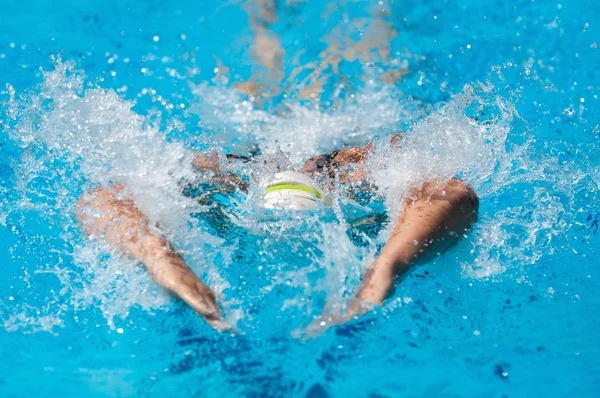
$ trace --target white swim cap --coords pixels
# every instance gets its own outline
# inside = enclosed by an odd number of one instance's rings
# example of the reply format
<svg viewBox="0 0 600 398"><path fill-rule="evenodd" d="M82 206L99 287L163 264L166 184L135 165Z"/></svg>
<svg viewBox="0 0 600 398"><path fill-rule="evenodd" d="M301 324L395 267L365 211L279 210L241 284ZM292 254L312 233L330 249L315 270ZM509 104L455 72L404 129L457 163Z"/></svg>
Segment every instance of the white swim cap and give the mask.
<svg viewBox="0 0 600 398"><path fill-rule="evenodd" d="M313 179L303 174L293 171L283 171L275 174L263 187L265 191L263 206L268 209L279 208L287 208L295 210L315 210L319 208L320 203L327 206L331 204L331 199L319 186Z"/></svg>

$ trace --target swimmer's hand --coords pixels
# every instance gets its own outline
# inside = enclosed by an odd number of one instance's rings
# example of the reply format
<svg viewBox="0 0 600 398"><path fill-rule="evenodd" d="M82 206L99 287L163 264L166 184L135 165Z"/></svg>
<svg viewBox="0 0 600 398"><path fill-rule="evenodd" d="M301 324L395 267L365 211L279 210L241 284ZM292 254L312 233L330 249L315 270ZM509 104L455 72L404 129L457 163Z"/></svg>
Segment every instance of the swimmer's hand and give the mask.
<svg viewBox="0 0 600 398"><path fill-rule="evenodd" d="M198 315L202 317L206 322L218 331L228 331L233 328L225 322L219 309L216 301L216 297L213 291L199 279L178 254L170 251L169 255L163 256L160 260L149 262L147 267L153 278L157 283L176 295L194 309Z"/></svg>
<svg viewBox="0 0 600 398"><path fill-rule="evenodd" d="M339 308L332 310L333 305L327 305L321 315L316 318L303 332L302 340L304 340L317 337L324 333L330 328L342 325L354 319L358 319L359 318L371 310L374 306L374 304L365 302L356 296L347 308L343 310Z"/></svg>
<svg viewBox="0 0 600 398"><path fill-rule="evenodd" d="M232 329L223 319L216 302L215 295L212 290L201 281L185 263L182 257L175 251L167 240L157 232L155 228L151 228L148 219L136 206L132 198L127 195L126 187L122 185L112 185L106 188L97 188L85 193L77 203L76 217L87 234L103 238L124 253L144 264L154 281L179 297L188 304L214 328L221 331Z"/></svg>
<svg viewBox="0 0 600 398"><path fill-rule="evenodd" d="M222 332L231 330L233 328L225 322L218 307L214 292L208 286L203 283L194 275L195 279L185 280L173 288L173 291L184 301L195 310L198 315L202 317L205 321L215 329Z"/></svg>
<svg viewBox="0 0 600 398"><path fill-rule="evenodd" d="M376 306L381 304L393 289L394 277L393 269L389 267L384 258L379 258L365 274L362 286L350 303L346 308L341 309L330 303L326 305L321 315L314 320L304 331L305 338L313 338L319 336L332 327L344 324L354 319L358 319L370 311Z"/></svg>

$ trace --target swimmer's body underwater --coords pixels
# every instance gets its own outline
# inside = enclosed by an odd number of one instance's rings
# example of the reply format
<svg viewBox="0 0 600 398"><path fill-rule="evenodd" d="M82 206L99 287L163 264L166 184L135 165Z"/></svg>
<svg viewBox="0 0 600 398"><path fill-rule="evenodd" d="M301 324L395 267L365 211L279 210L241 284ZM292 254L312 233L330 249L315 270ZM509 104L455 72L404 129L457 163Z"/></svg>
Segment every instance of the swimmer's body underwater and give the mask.
<svg viewBox="0 0 600 398"><path fill-rule="evenodd" d="M421 186L415 187L407 199L391 236L364 275L362 285L347 309L332 314L328 313L317 319L309 329L314 334L364 314L375 305L380 305L392 291L395 279L406 275L414 264L429 253L443 252L465 234L477 218L478 200L473 190L462 181L455 178L444 182L424 181ZM77 203L76 216L86 233L93 236L100 236L124 253L143 263L155 282L174 293L189 305L214 328L220 331L230 330L231 326L223 319L212 290L197 277L171 245L149 222L132 200L124 194L125 186L114 184L107 187L99 187L86 192ZM364 164L370 154L371 143L361 147L339 149L327 155L314 157L307 161L300 173L288 172L276 174L272 183L265 187L265 207L288 207L297 211L317 208L326 194L310 177L326 174L344 183L363 183L367 190L370 182L364 170L357 171L353 166ZM237 183L235 176L222 170L219 158L213 154L198 154L193 161L194 165L202 171L212 172L215 179L226 177L228 181ZM392 136L391 142L397 144L399 136Z"/></svg>

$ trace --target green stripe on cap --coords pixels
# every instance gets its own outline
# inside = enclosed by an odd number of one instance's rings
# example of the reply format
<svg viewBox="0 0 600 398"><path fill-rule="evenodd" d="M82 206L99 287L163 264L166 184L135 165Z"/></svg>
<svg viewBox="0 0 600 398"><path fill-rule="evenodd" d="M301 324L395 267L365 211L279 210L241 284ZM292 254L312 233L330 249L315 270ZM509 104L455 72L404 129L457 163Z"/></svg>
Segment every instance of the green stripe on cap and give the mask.
<svg viewBox="0 0 600 398"><path fill-rule="evenodd" d="M282 184L277 184L269 186L264 190L268 193L284 190L294 190L306 192L315 195L319 199L321 199L321 193L309 186L293 184L281 183Z"/></svg>

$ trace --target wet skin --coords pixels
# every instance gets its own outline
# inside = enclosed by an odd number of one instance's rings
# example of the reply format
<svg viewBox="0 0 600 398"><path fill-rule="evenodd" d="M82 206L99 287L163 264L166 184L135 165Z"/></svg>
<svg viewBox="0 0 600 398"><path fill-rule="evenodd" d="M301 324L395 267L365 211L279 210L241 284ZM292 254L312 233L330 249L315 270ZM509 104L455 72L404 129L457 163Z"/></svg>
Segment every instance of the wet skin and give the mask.
<svg viewBox="0 0 600 398"><path fill-rule="evenodd" d="M478 200L473 190L459 179L452 179L444 182L425 182L419 187L415 187L406 198L397 198L405 203L392 235L364 276L362 284L350 305L343 310L328 308L307 329L307 335L317 335L330 327L347 321L368 311L385 300L392 290L395 278L404 276L418 260L432 253L442 252L444 248L449 247L465 234L477 218ZM183 300L214 328L221 331L232 329L223 318L216 301L214 292L196 276L157 228L150 225L148 219L136 206L133 200L127 196L125 187L119 183L104 187L99 187L86 192L77 202L76 217L88 235L106 240L119 250L144 264L154 281ZM343 183L363 182L368 186L368 174L360 167L368 158L372 145L367 146L340 149L329 154L309 159L301 171L306 174L329 173ZM219 183L238 185L241 181L233 174L220 170L221 162L216 154L199 154L194 159L193 164L201 170L218 172Z"/></svg>

